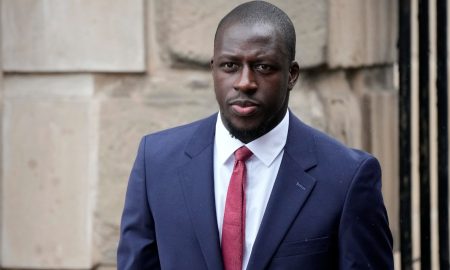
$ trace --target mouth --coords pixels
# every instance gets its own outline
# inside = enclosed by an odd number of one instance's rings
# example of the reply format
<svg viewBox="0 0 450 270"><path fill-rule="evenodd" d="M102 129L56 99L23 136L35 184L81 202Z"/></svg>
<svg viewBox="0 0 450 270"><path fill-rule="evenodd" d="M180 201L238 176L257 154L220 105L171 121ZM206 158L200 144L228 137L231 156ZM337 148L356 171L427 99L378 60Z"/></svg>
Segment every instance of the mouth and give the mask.
<svg viewBox="0 0 450 270"><path fill-rule="evenodd" d="M233 113L239 116L243 117L247 117L253 115L256 111L259 105L258 103L251 100L235 100L231 102L228 103L231 107Z"/></svg>

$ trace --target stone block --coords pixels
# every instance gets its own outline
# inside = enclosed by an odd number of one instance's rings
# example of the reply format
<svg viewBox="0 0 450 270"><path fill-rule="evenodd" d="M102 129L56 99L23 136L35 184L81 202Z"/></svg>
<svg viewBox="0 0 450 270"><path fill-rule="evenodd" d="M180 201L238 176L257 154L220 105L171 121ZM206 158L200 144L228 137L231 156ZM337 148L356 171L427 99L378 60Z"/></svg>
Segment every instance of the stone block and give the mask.
<svg viewBox="0 0 450 270"><path fill-rule="evenodd" d="M69 0L65 1L53 0L25 0L21 1L9 0L2 0L1 5L1 19L3 70L8 71L43 72L76 71L138 72L145 71L144 24L144 9L143 0L131 0L127 1L113 0L101 0L91 1Z"/></svg>
<svg viewBox="0 0 450 270"><path fill-rule="evenodd" d="M325 127L325 131L345 144L351 147L358 148L362 148L362 118L359 98L353 90L347 79L344 71L334 71L323 73L310 73L305 79L311 89L315 89L318 93L318 96L323 105L326 122Z"/></svg>
<svg viewBox="0 0 450 270"><path fill-rule="evenodd" d="M377 65L395 62L396 43L397 33L397 21L396 17L397 1L385 0L334 0L329 2L329 16L327 58L328 65L333 68L340 67L352 67Z"/></svg>
<svg viewBox="0 0 450 270"><path fill-rule="evenodd" d="M2 218L2 240L1 244L2 266L6 268L75 269L90 269L93 265L93 230L92 221L97 173L97 133L96 108L92 98L94 81L91 75L47 75L43 76L29 75L6 75L4 81L5 95L2 119L3 136L2 140L3 150L2 156L3 178L2 188L3 194L1 206Z"/></svg>
<svg viewBox="0 0 450 270"><path fill-rule="evenodd" d="M320 130L325 131L327 130L327 126L326 114L324 106L317 90L316 90L311 82L304 82L300 79L295 88L291 91L289 101L289 107L292 112L304 122ZM302 74L299 78L303 78Z"/></svg>
<svg viewBox="0 0 450 270"><path fill-rule="evenodd" d="M164 20L160 20L161 27L169 34L167 46L171 56L176 63L192 63L207 66L212 55L214 34L220 19L239 4L245 2L236 0L228 1L223 0L219 1L181 0L171 0L163 2L170 9L167 13L168 18ZM284 1L279 0L275 1L269 1L281 8L289 15L295 26L297 34L297 58L302 68L305 68L320 65L325 63L326 57L325 53L328 36L328 1L324 0L305 0L301 1L291 0Z"/></svg>

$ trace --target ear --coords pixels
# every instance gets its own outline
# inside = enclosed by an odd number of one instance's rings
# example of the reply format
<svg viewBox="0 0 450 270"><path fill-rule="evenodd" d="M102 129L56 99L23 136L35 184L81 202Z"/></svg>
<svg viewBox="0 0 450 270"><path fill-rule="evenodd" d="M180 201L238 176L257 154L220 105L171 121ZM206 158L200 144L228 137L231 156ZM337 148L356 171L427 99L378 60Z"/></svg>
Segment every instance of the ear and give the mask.
<svg viewBox="0 0 450 270"><path fill-rule="evenodd" d="M299 76L300 70L298 63L296 61L292 61L292 62L289 69L289 74L288 89L291 90L292 90L295 85L297 81Z"/></svg>

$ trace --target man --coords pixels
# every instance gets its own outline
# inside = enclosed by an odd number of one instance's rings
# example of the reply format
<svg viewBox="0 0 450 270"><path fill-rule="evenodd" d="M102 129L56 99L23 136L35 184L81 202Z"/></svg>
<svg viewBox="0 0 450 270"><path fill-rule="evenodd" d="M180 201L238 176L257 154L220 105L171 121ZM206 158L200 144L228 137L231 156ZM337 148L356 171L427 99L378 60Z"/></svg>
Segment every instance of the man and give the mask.
<svg viewBox="0 0 450 270"><path fill-rule="evenodd" d="M271 4L259 0L238 6L223 18L217 29L211 66L216 97L221 112L203 120L146 136L142 139L130 178L122 220L118 257L118 269L247 269L251 270L272 269L377 269L384 270L393 269L392 240L381 192L381 177L379 165L375 158L363 152L350 149L320 132L302 123L288 109L289 92L294 86L299 75L299 66L295 60L295 33L292 23L285 13Z"/></svg>

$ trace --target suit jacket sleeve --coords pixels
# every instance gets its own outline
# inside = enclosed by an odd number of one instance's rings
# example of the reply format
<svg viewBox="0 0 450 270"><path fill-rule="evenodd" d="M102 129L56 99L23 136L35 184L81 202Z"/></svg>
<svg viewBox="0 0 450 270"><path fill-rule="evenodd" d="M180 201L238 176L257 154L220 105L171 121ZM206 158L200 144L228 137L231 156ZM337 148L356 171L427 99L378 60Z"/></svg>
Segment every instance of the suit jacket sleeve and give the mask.
<svg viewBox="0 0 450 270"><path fill-rule="evenodd" d="M118 270L145 269L160 269L158 253L156 243L154 223L147 196L145 162L145 136L141 141L136 159L129 179L128 188L126 193L125 204L122 216L121 224L120 237L117 256Z"/></svg>
<svg viewBox="0 0 450 270"><path fill-rule="evenodd" d="M339 253L340 269L346 270L355 269L393 269L392 238L388 222L387 214L384 205L381 192L381 170L378 161L374 158L370 157L361 163L354 176L346 197L341 218L339 232Z"/></svg>

